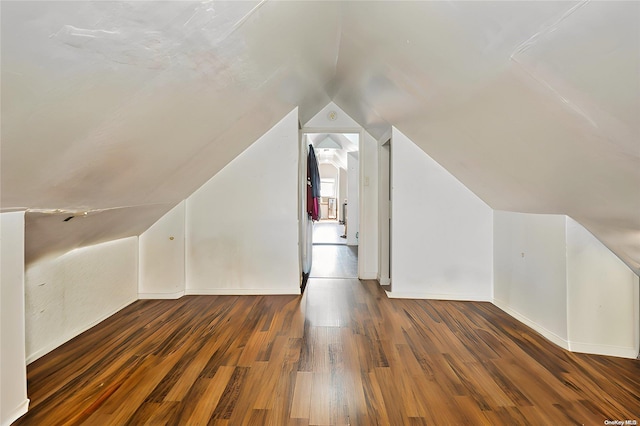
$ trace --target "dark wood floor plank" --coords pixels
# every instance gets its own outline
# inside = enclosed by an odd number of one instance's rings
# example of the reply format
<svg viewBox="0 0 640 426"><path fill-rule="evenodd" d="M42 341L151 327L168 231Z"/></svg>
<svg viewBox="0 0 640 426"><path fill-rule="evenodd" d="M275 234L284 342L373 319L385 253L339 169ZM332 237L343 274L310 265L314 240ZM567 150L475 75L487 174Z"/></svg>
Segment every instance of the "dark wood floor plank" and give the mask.
<svg viewBox="0 0 640 426"><path fill-rule="evenodd" d="M192 390L185 399L185 403L181 404L183 409L178 416L174 416L172 421L167 424L208 424L235 370L234 366L221 366L217 371L214 377L210 379L206 378L199 378L196 382Z"/></svg>
<svg viewBox="0 0 640 426"><path fill-rule="evenodd" d="M556 346L489 303L412 300L390 300L374 281L310 279L304 296L187 296L178 300L138 301L28 366L28 388L31 410L14 425L136 425L140 424L199 425L305 425L314 424L391 425L476 424L480 425L603 424L605 419L640 420L640 361L571 353Z"/></svg>
<svg viewBox="0 0 640 426"><path fill-rule="evenodd" d="M211 418L212 419L230 419L237 404L242 389L246 382L245 379L251 367L236 367L223 392L219 402Z"/></svg>

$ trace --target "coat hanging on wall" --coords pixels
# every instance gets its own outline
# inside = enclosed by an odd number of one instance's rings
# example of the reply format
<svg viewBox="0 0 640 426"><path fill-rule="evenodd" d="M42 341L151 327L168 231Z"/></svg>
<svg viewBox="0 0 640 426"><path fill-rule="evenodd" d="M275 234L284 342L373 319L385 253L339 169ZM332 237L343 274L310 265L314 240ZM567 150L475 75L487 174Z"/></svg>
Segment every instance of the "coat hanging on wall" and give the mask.
<svg viewBox="0 0 640 426"><path fill-rule="evenodd" d="M320 179L318 163L313 146L310 143L307 162L307 212L313 221L318 221L320 218Z"/></svg>

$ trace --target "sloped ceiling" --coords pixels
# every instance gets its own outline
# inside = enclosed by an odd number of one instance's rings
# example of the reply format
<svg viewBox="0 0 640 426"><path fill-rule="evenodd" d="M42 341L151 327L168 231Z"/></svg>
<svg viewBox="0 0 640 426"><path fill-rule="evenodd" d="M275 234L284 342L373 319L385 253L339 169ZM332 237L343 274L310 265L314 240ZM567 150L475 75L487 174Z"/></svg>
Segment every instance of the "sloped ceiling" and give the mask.
<svg viewBox="0 0 640 426"><path fill-rule="evenodd" d="M568 214L583 224L638 273L640 263L640 3L636 2L171 2L1 2L2 57L2 209L27 208L27 256L29 261L45 254L141 232L220 169L297 105L302 124L331 100L378 138L395 125L495 209Z"/></svg>
<svg viewBox="0 0 640 426"><path fill-rule="evenodd" d="M327 163L331 164L338 169L342 169L347 170L348 165L347 160L347 153L359 150L358 142L359 134L323 133L312 134L307 134L308 142L314 145L316 156L319 163ZM335 105L333 103L329 105Z"/></svg>

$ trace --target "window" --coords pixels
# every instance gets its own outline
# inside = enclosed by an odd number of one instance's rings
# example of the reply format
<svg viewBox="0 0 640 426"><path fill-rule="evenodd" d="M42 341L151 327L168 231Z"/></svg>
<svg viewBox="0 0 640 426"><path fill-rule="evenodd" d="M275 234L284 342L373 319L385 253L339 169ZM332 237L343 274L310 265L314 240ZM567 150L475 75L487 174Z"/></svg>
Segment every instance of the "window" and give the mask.
<svg viewBox="0 0 640 426"><path fill-rule="evenodd" d="M321 197L334 198L336 197L335 184L335 179L333 178L321 178Z"/></svg>

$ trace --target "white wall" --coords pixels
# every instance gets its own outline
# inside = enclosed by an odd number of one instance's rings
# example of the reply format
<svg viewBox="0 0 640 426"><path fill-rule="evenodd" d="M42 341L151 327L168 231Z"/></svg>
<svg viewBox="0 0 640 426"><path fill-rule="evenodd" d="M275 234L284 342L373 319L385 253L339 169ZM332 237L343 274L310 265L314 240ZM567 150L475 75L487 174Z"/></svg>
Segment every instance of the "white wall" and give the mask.
<svg viewBox="0 0 640 426"><path fill-rule="evenodd" d="M347 154L347 162L348 166L347 171L348 178L347 189L347 244L353 246L358 245L359 227L359 183L358 179L359 175L359 160L358 152L351 152Z"/></svg>
<svg viewBox="0 0 640 426"><path fill-rule="evenodd" d="M25 327L24 270L24 211L0 214L0 422L1 426L9 425L27 411L28 406L25 352Z"/></svg>
<svg viewBox="0 0 640 426"><path fill-rule="evenodd" d="M333 164L323 163L324 164L319 164L319 173L321 178L333 178L337 186L338 182L338 169Z"/></svg>
<svg viewBox="0 0 640 426"><path fill-rule="evenodd" d="M186 204L186 294L295 294L300 292L298 237L298 113L296 108L188 198Z"/></svg>
<svg viewBox="0 0 640 426"><path fill-rule="evenodd" d="M539 332L550 340L567 349L567 309L566 276L567 271L564 216L554 215L542 215L494 211L494 304Z"/></svg>
<svg viewBox="0 0 640 426"><path fill-rule="evenodd" d="M494 304L534 329L553 342L572 351L633 358L637 357L640 344L640 331L638 326L640 315L638 276L626 265L581 225L565 215L545 215L494 211L494 246Z"/></svg>
<svg viewBox="0 0 640 426"><path fill-rule="evenodd" d="M138 291L140 299L177 298L184 295L185 287L185 214L186 202L183 201L166 214L139 237L139 278Z"/></svg>
<svg viewBox="0 0 640 426"><path fill-rule="evenodd" d="M335 103L331 102L310 119L302 126L305 128L339 129L348 129L352 130L362 127L339 107ZM336 112L334 120L329 119L329 112Z"/></svg>
<svg viewBox="0 0 640 426"><path fill-rule="evenodd" d="M493 224L492 209L397 129L393 128L391 149L392 165L392 224L393 232L391 246L392 265L390 297L433 298L471 300L490 300L492 293L492 256Z"/></svg>
<svg viewBox="0 0 640 426"><path fill-rule="evenodd" d="M26 272L26 347L28 363L42 356L130 304L138 298L138 237L130 237L105 243L73 250L59 257L44 259L28 266Z"/></svg>
<svg viewBox="0 0 640 426"><path fill-rule="evenodd" d="M574 351L634 358L638 355L640 335L639 324L639 278L623 262L582 226L570 218L566 217L567 240L568 288L568 334L570 342L570 349Z"/></svg>

